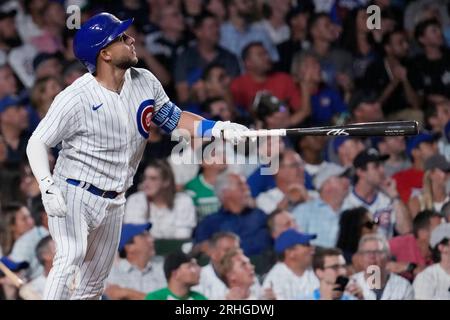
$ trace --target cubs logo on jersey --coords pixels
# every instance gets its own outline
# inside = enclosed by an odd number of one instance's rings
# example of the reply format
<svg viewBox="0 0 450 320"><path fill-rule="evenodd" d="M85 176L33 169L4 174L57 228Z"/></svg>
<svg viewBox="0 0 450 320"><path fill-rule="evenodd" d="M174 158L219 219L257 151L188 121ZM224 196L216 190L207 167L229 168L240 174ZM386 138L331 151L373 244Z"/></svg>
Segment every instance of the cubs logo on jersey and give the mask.
<svg viewBox="0 0 450 320"><path fill-rule="evenodd" d="M151 122L152 117L154 109L154 100L150 99L142 102L139 107L137 113L137 119L136 117L138 130L142 137L146 139L149 137L149 133Z"/></svg>

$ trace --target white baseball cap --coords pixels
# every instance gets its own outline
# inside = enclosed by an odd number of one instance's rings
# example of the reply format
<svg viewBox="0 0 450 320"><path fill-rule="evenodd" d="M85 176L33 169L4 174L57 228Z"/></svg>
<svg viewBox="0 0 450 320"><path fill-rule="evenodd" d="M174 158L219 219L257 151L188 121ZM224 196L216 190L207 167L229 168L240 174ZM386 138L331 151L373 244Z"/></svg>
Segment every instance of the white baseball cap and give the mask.
<svg viewBox="0 0 450 320"><path fill-rule="evenodd" d="M340 176L344 174L347 170L347 168L338 165L333 163L327 163L326 165L322 166L315 176L313 180L314 185L315 189L319 191L320 189L326 181L330 178L334 176Z"/></svg>
<svg viewBox="0 0 450 320"><path fill-rule="evenodd" d="M450 223L444 223L439 225L432 231L429 243L432 248L436 248L434 247L439 244L442 240L446 239L450 239Z"/></svg>

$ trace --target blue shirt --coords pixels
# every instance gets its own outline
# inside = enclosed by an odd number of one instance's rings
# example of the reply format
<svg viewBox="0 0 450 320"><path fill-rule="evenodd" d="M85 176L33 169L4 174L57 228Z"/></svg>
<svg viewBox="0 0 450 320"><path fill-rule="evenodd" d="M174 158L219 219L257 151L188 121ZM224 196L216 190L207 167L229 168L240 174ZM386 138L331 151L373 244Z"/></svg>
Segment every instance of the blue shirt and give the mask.
<svg viewBox="0 0 450 320"><path fill-rule="evenodd" d="M313 291L312 296L307 296L303 299L308 300L320 300L321 298L321 296L319 288L318 288ZM356 298L354 296L350 295L344 293L339 300L356 300Z"/></svg>
<svg viewBox="0 0 450 320"><path fill-rule="evenodd" d="M268 165L264 165L257 168L247 179L247 183L250 189L252 197L255 198L261 193L267 191L276 187L276 184L274 175L261 175L261 167L268 167ZM305 174L305 182L304 184L307 190L314 190L314 188L311 175L305 171L304 176Z"/></svg>
<svg viewBox="0 0 450 320"><path fill-rule="evenodd" d="M253 24L248 25L244 31L242 32L236 29L234 25L228 22L222 24L221 28L220 45L225 48L226 48L236 55L241 59L242 50L249 44L252 42L261 42L268 51L270 58L271 56L272 61L277 62L279 58L278 52L275 45L274 45L266 31L261 27L257 25Z"/></svg>
<svg viewBox="0 0 450 320"><path fill-rule="evenodd" d="M237 77L240 73L239 61L236 56L226 49L219 46L216 48L217 54L213 61L208 62L204 60L198 51L198 47L194 44L185 50L177 57L174 75L176 83L183 82L187 82L191 87L196 81L200 80L205 68L210 64L216 63L222 65L225 69L228 75L232 78Z"/></svg>
<svg viewBox="0 0 450 320"><path fill-rule="evenodd" d="M233 232L239 236L241 241L241 247L247 256L257 255L270 248L272 244L267 225L267 215L262 211L256 208L252 209L248 208L239 214L234 214L222 208L217 213L206 216L198 225L194 232L194 243L199 243L204 241L210 239L212 235L218 232L223 231Z"/></svg>
<svg viewBox="0 0 450 320"><path fill-rule="evenodd" d="M347 107L338 91L327 86L324 86L315 94L311 96L312 114L311 116L312 120L312 125L329 125L333 117L339 114L344 113L348 113Z"/></svg>
<svg viewBox="0 0 450 320"><path fill-rule="evenodd" d="M340 214L339 213L335 213L331 207L321 199L314 199L301 204L294 208L293 212L292 212L300 229L303 232L317 235L316 239L311 241L312 244L324 247L335 247L338 235Z"/></svg>

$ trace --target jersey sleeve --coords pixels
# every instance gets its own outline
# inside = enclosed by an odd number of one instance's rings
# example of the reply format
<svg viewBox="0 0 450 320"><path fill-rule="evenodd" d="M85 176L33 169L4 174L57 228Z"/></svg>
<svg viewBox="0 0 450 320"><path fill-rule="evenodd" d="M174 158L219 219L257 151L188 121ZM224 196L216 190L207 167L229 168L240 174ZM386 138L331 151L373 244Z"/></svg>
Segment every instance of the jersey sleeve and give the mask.
<svg viewBox="0 0 450 320"><path fill-rule="evenodd" d="M80 101L78 93L68 91L64 91L56 96L47 113L41 121L33 133L33 136L38 138L49 147L54 147L63 140L70 138L77 130L79 126L78 121L79 116L78 113Z"/></svg>
<svg viewBox="0 0 450 320"><path fill-rule="evenodd" d="M140 69L145 71L144 72L144 76L148 86L150 87L153 93L154 97L154 112L156 113L162 106L170 101L170 100L165 91L162 85L158 79L149 71L144 69Z"/></svg>

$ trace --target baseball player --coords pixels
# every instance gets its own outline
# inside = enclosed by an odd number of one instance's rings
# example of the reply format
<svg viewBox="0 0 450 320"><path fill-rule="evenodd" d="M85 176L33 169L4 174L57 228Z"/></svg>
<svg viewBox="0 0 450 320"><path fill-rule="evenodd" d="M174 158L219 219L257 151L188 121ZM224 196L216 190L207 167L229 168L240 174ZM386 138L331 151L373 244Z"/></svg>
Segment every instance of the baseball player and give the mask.
<svg viewBox="0 0 450 320"><path fill-rule="evenodd" d="M134 47L134 39L125 32L134 19L122 21L108 13L100 13L87 21L77 32L74 39L74 54L87 68L89 73L84 74L55 98L48 112L34 132L27 145L27 153L33 173L39 182L43 203L49 217L49 229L58 249L49 275L44 294L44 299L100 299L104 289L104 282L110 272L119 241L125 200L124 193L130 186L145 147L151 121L168 133L177 128L187 129L192 136L223 137L234 144L239 142L246 127L233 123L207 120L194 114L182 111L169 100L160 83L150 71L133 67L138 61ZM47 149L63 142L53 174L50 173Z"/></svg>

